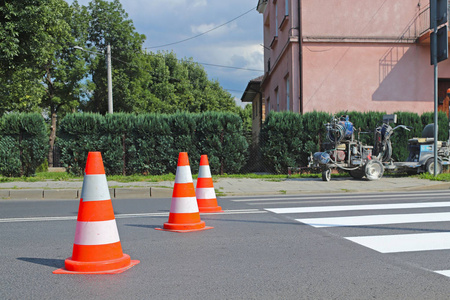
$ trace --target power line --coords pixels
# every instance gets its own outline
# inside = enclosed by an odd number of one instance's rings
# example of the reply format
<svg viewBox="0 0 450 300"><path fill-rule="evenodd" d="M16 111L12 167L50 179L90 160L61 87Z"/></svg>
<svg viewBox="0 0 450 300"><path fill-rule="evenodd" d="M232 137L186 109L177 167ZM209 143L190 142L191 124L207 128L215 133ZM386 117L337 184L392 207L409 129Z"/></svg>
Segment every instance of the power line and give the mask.
<svg viewBox="0 0 450 300"><path fill-rule="evenodd" d="M233 66L229 66L214 64L199 62L192 61L180 59L177 59L180 63L185 61L188 62L196 63L201 65L217 67L223 68L227 68L232 69L249 71L258 72L264 72L264 70L248 68L239 67ZM113 56L111 56L112 59L116 61L118 61L127 65L134 66L129 62L127 62L117 58ZM85 50L82 51L89 52L98 54L102 54L103 56L103 53ZM135 66L140 69L141 69L140 66ZM143 53L147 55L149 54L145 53Z"/></svg>
<svg viewBox="0 0 450 300"><path fill-rule="evenodd" d="M264 72L264 70L254 69L248 68L236 67L232 66L228 66L213 64L198 62L198 64L209 66L219 67L224 68L228 68L232 69L243 70L259 72Z"/></svg>
<svg viewBox="0 0 450 300"><path fill-rule="evenodd" d="M253 8L229 21L211 29L197 35L179 41L161 45L148 47L143 49L147 49L160 48L177 44L194 39L206 34L210 32L226 25L247 14L257 8L255 7L253 7Z"/></svg>
<svg viewBox="0 0 450 300"><path fill-rule="evenodd" d="M232 89L224 88L222 88L228 91L236 92L243 93L244 93L244 91Z"/></svg>

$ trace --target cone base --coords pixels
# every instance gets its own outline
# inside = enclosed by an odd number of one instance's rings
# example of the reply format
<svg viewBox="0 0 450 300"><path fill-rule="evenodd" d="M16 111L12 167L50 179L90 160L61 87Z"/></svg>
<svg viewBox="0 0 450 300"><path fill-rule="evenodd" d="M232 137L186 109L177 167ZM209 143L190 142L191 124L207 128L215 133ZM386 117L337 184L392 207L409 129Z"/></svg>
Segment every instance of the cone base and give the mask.
<svg viewBox="0 0 450 300"><path fill-rule="evenodd" d="M179 232L190 232L204 230L211 229L214 227L206 227L204 221L199 221L201 222L193 223L172 223L168 222L164 223L164 224L163 228L156 228L156 230L168 231Z"/></svg>
<svg viewBox="0 0 450 300"><path fill-rule="evenodd" d="M155 228L155 230L164 231L174 232L185 233L190 232L201 231L211 229L215 228L214 227L206 226L205 227L197 229L173 229L159 228Z"/></svg>
<svg viewBox="0 0 450 300"><path fill-rule="evenodd" d="M111 260L106 261L84 262L78 261L74 261L69 258L65 260L65 268L63 268L53 271L53 274L118 274L123 272L140 263L140 260L131 260L129 255L123 254L122 258Z"/></svg>
<svg viewBox="0 0 450 300"><path fill-rule="evenodd" d="M199 207L199 212L202 213L210 213L219 212L223 212L222 208L220 206L216 206L214 207Z"/></svg>

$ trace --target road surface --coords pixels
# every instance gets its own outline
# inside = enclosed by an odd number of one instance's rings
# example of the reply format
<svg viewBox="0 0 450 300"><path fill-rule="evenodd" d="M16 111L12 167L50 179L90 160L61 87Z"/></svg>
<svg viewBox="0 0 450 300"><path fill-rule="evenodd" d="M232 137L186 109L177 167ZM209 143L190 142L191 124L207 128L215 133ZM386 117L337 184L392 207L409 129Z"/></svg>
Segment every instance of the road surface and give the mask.
<svg viewBox="0 0 450 300"><path fill-rule="evenodd" d="M56 275L51 272L64 266L64 261L72 252L78 205L78 201L0 201L0 299L159 299L417 299L447 299L450 292L450 199L448 191L428 191L424 192L365 194L331 194L219 198L219 204L226 211L218 214L201 214L202 220L215 229L190 233L177 233L157 231L167 220L171 199L130 199L112 200L123 251L142 263L119 275Z"/></svg>

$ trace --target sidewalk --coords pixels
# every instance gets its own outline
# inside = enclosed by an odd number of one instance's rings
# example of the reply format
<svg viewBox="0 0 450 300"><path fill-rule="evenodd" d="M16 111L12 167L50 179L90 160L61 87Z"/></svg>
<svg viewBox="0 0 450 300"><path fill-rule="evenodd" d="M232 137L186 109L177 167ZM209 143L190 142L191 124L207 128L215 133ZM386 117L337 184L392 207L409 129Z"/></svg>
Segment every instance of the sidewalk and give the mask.
<svg viewBox="0 0 450 300"><path fill-rule="evenodd" d="M377 192L395 192L433 189L438 190L450 190L450 182L444 182L413 178L384 177L377 181L357 180L350 177L344 178L332 178L330 182L323 181L319 178L273 180L269 179L223 178L217 179L214 183L217 196L241 196L264 195L334 193L358 192L362 193ZM0 183L0 199L35 200L43 199L48 200L79 199L81 194L82 181L46 181L42 182L6 182ZM174 184L172 181L156 182L137 182L125 183L113 181L108 181L111 199L136 198L171 198Z"/></svg>

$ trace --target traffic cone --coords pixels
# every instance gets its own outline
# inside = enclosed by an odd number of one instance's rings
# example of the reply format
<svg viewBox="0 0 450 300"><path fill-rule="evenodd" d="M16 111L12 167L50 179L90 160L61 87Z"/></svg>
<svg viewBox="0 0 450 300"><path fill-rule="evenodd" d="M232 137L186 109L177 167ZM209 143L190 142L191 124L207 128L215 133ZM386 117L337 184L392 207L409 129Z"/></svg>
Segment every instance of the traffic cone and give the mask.
<svg viewBox="0 0 450 300"><path fill-rule="evenodd" d="M89 152L86 164L85 173L79 207L73 250L72 256L65 260L65 268L59 269L52 272L55 274L115 274L120 273L141 262L137 260L131 260L129 255L123 253L115 219L102 159L100 152Z"/></svg>
<svg viewBox="0 0 450 300"><path fill-rule="evenodd" d="M208 159L207 155L201 155L199 171L196 188L196 194L197 202L199 209L200 213L205 213L222 212L222 208L218 205L211 175Z"/></svg>
<svg viewBox="0 0 450 300"><path fill-rule="evenodd" d="M156 228L157 230L161 230L179 232L188 232L210 229L214 228L205 226L205 222L200 220L200 215L196 199L194 186L187 152L180 152L179 156L172 199L168 222L164 224L163 228Z"/></svg>

